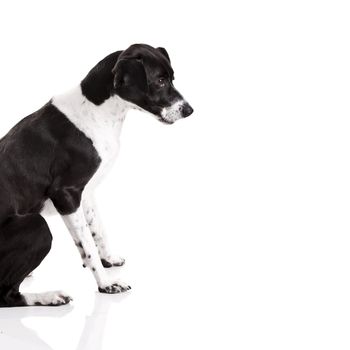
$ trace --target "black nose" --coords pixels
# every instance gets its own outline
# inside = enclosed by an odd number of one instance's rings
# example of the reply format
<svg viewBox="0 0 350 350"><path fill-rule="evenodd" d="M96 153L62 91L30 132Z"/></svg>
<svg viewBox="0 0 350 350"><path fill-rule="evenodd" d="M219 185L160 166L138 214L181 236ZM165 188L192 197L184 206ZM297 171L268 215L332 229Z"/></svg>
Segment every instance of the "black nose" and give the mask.
<svg viewBox="0 0 350 350"><path fill-rule="evenodd" d="M182 114L183 118L185 118L189 116L193 113L193 108L187 103L185 103L182 107Z"/></svg>

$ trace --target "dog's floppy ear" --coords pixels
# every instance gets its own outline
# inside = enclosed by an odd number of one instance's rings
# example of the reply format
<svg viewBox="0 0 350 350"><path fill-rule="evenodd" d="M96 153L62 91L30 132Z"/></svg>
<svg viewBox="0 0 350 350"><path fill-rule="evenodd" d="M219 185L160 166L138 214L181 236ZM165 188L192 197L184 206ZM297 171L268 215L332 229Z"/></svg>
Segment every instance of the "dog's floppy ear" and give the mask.
<svg viewBox="0 0 350 350"><path fill-rule="evenodd" d="M134 58L126 58L118 60L118 61L112 71L114 75L114 88L119 89L123 87L135 87L139 90L143 92L148 92L148 87L147 78L144 66L142 60Z"/></svg>
<svg viewBox="0 0 350 350"><path fill-rule="evenodd" d="M170 64L170 58L168 53L165 48L161 47L158 47L157 50L161 52L163 56L165 56L169 62Z"/></svg>

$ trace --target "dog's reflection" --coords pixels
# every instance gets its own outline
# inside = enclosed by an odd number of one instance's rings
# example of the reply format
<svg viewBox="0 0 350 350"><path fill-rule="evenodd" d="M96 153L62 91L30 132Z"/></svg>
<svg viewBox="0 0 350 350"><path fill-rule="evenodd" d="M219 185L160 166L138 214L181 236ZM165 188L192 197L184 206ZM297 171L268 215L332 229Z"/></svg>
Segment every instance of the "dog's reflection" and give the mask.
<svg viewBox="0 0 350 350"><path fill-rule="evenodd" d="M70 305L59 307L60 308L38 307L28 307L6 308L0 309L0 349L21 349L53 350L47 343L42 340L35 330L25 326L22 321L27 318L46 317L62 317L69 313L74 308Z"/></svg>
<svg viewBox="0 0 350 350"><path fill-rule="evenodd" d="M95 298L93 311L90 315L86 317L85 324L76 350L95 350L102 349L103 336L110 309L113 303L117 303L127 297L128 293L123 293L119 294L111 295L96 293Z"/></svg>
<svg viewBox="0 0 350 350"><path fill-rule="evenodd" d="M53 348L44 341L40 337L36 332L30 328L25 326L22 321L28 317L47 317L52 318L62 317L74 310L74 307L70 305L59 307L32 307L0 309L0 349L18 349L53 350ZM86 316L85 322L76 350L97 350L102 349L103 337L104 331L108 317L109 312L112 304L117 303L127 297L128 293L111 295L96 293L94 300L94 306L90 315Z"/></svg>

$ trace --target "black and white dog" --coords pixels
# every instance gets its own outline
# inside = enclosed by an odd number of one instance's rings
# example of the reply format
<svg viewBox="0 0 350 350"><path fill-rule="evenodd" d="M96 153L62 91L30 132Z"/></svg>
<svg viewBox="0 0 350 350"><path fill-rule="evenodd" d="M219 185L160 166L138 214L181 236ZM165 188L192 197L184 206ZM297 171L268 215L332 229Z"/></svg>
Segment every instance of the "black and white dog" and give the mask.
<svg viewBox="0 0 350 350"><path fill-rule="evenodd" d="M41 213L46 205L51 204L62 217L81 255L84 265L90 268L102 293L117 293L129 290L129 286L109 280L104 268L123 265L125 260L110 256L104 232L95 207L93 191L115 160L119 150L119 135L127 111L134 108L148 112L164 123L171 124L177 120L188 116L194 111L173 86L174 75L168 54L164 48L155 48L142 44L136 44L123 51L117 51L107 56L90 71L77 88L53 98L39 110L23 119L15 126L0 141L0 307L39 305L60 305L68 303L72 298L60 291L37 294L20 293L19 288L24 278L40 264L50 250L52 238L49 228Z"/></svg>

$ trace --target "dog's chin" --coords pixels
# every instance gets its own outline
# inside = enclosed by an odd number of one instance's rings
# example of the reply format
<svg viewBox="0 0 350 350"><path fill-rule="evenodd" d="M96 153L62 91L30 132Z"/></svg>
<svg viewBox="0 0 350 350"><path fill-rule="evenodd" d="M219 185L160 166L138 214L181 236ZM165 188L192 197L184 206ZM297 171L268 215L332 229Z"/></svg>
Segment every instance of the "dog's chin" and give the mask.
<svg viewBox="0 0 350 350"><path fill-rule="evenodd" d="M158 116L158 120L162 123L168 125L174 124L175 121L170 120L166 119L161 116Z"/></svg>
<svg viewBox="0 0 350 350"><path fill-rule="evenodd" d="M164 113L164 109L162 113L157 116L158 120L162 122L164 124L170 125L175 123L177 120L182 119L181 113L180 113L177 111L173 111L170 113Z"/></svg>

